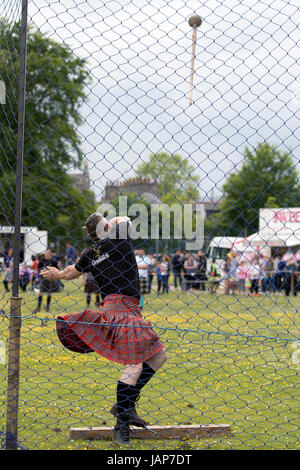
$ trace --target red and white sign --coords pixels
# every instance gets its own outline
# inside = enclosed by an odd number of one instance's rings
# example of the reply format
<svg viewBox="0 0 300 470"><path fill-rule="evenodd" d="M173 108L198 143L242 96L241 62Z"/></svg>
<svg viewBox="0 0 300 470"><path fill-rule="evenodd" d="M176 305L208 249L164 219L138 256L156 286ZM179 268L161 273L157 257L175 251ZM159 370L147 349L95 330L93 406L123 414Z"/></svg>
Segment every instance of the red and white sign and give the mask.
<svg viewBox="0 0 300 470"><path fill-rule="evenodd" d="M300 237L300 208L277 208L275 209L260 209L259 218L259 233L264 237L271 237L275 235L278 237L286 235L287 236L293 236Z"/></svg>

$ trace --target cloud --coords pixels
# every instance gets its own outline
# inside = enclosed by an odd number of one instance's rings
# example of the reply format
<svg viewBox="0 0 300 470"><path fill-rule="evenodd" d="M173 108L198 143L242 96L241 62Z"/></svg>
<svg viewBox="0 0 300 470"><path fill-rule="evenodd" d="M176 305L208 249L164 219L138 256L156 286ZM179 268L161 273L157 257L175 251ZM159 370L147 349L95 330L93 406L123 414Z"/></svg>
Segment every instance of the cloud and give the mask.
<svg viewBox="0 0 300 470"><path fill-rule="evenodd" d="M220 186L227 174L240 164L245 145L254 146L260 141L267 140L295 155L299 130L299 105L294 91L299 73L296 35L299 22L298 0L276 0L271 3L266 0L250 0L243 2L236 0L213 0L202 5L197 13L203 17L203 22L197 33L193 104L189 106L188 98L192 39L192 32L187 20L194 12L195 0L157 0L153 2L141 0L86 0L82 1L62 0L55 2L41 0L29 3L29 18L46 34L54 39L67 42L78 56L86 57L93 83L87 91L87 99L81 110L85 120L79 131L82 137L82 147L87 157L96 193L100 196L107 179L120 179L132 175L137 163L162 150L180 154L193 162L201 176L201 188L203 197L213 188Z"/></svg>

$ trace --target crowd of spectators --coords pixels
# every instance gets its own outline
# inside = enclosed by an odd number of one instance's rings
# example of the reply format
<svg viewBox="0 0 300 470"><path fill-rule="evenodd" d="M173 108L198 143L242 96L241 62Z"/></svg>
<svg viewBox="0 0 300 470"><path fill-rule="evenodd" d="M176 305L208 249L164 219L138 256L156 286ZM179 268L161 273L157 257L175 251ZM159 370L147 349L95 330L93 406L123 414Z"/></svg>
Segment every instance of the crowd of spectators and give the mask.
<svg viewBox="0 0 300 470"><path fill-rule="evenodd" d="M175 289L186 290L195 289L206 290L207 272L207 260L202 251L200 250L195 254L183 252L179 249L171 256L168 254L163 254L159 256L152 254L147 255L142 247L136 250L136 258L139 274L141 293L146 294L155 289L158 294L163 293L169 293L171 274ZM153 281L156 275L156 286L153 290Z"/></svg>
<svg viewBox="0 0 300 470"><path fill-rule="evenodd" d="M298 281L299 277L300 263L296 256L292 253L287 253L282 256L276 255L272 257L259 254L254 254L250 260L232 251L228 256L223 265L225 294L235 293L244 294L249 290L250 296L256 296L260 293L264 294L269 293L284 292L287 297L291 294L296 295L300 285Z"/></svg>
<svg viewBox="0 0 300 470"><path fill-rule="evenodd" d="M207 291L214 294L221 285L223 294L248 294L252 296L269 293L283 292L287 297L291 294L296 296L300 283L299 278L300 262L293 254L288 253L283 256L268 257L257 254L249 261L239 254L234 252L229 253L225 261L217 266L216 260L210 260L209 271L207 258L201 249L196 253L188 253L178 249L171 255L167 254L157 255L153 253L146 254L144 248L140 248L135 251L139 277L140 286L142 297L152 291L158 294L168 294L170 290L193 291ZM58 256L54 250L47 250L41 255L33 256L31 262L21 264L19 272L19 279L21 291L34 290L42 294L41 290L42 280L39 274L45 263L45 258L54 265L58 267L76 263L79 254L71 243L67 243L64 255ZM9 292L13 279L13 250L10 248L1 255L2 261L0 268L3 272L3 284L5 292ZM96 297L96 304L100 304L99 295L92 279L88 276L83 276L84 289L88 307L93 293ZM65 286L61 284L55 286L55 291L61 290ZM44 289L49 304L51 295Z"/></svg>
<svg viewBox="0 0 300 470"><path fill-rule="evenodd" d="M158 256L152 254L146 255L144 249L140 249L135 252L139 273L141 289L143 294L149 293L153 288L153 281L156 274L156 293L168 293L170 288L184 291L197 290L215 293L220 285L224 288L224 294L248 294L252 296L269 293L284 292L288 297L291 293L296 296L300 283L298 283L298 274L300 270L300 262L290 253L280 256L269 257L254 253L250 261L239 254L234 252L229 253L225 261L217 266L214 258L209 264L209 271L207 259L202 250L195 253L186 253L179 249L171 256L165 254Z"/></svg>
<svg viewBox="0 0 300 470"><path fill-rule="evenodd" d="M21 290L26 293L27 289L34 290L39 290L40 285L42 280L39 273L45 264L45 260L49 260L47 262L49 265L49 262L58 267L65 265L71 264L71 260L75 262L78 254L71 244L67 244L65 255L59 257L54 250L48 249L44 252L35 256L32 256L30 261L24 262L20 264L19 273L19 282ZM13 280L13 248L9 248L0 254L1 261L0 262L0 271L3 275L3 283L5 292L10 292L11 287Z"/></svg>

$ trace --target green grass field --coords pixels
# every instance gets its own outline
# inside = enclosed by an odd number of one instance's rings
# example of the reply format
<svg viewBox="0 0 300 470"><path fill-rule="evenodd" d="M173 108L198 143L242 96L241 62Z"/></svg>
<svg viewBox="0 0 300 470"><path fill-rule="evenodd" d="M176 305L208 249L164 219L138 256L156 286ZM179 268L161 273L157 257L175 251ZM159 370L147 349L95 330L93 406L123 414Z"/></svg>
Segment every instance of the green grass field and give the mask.
<svg viewBox="0 0 300 470"><path fill-rule="evenodd" d="M213 438L170 440L132 440L129 449L300 449L299 436L299 365L292 358L299 332L299 298L287 298L282 295L256 297L213 295L197 292L188 294L178 291L157 297L155 293L147 296L143 314L153 325L165 344L168 352L168 361L144 389L138 405L138 412L153 425L226 423L232 425L232 437ZM36 293L28 292L23 296L22 315L19 420L19 439L24 448L33 449L117 449L113 442L100 440L88 441L79 440L69 441L68 427L115 425L109 410L115 400L115 388L122 366L108 361L96 354L79 355L64 349L57 338L54 320L59 313L82 311L85 307L85 295L79 281L66 283L66 290L53 296L51 314L43 312L33 315L32 311L36 306ZM1 419L0 430L5 431L7 365L0 364ZM7 342L8 319L3 314L0 318L0 341ZM0 308L8 314L10 294L4 294L0 302Z"/></svg>

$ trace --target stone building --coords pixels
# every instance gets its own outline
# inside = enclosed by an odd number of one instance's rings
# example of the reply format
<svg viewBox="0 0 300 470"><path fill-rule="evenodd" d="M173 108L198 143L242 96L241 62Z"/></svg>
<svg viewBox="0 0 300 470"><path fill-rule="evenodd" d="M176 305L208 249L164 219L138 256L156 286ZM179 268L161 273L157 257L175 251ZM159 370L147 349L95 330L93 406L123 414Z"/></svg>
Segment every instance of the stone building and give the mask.
<svg viewBox="0 0 300 470"><path fill-rule="evenodd" d="M132 193L136 193L140 196L149 195L150 199L152 198L153 203L154 199L159 197L158 190L158 185L157 181L151 181L150 178L129 178L128 180L117 182L108 182L105 187L105 191L104 200L110 202L116 198L119 194L126 195Z"/></svg>
<svg viewBox="0 0 300 470"><path fill-rule="evenodd" d="M112 202L119 195L127 195L131 193L137 193L141 199L151 204L160 204L161 202L158 187L158 183L155 179L153 182L150 178L141 179L143 178L132 178L122 181L108 182L105 187L104 198L103 196L102 202ZM197 212L197 204L200 204L204 206L204 214L205 218L210 216L212 214L220 211L220 207L222 203L222 200L205 200L199 201L189 200L188 203L192 204L194 212ZM175 199L173 203L177 203Z"/></svg>

